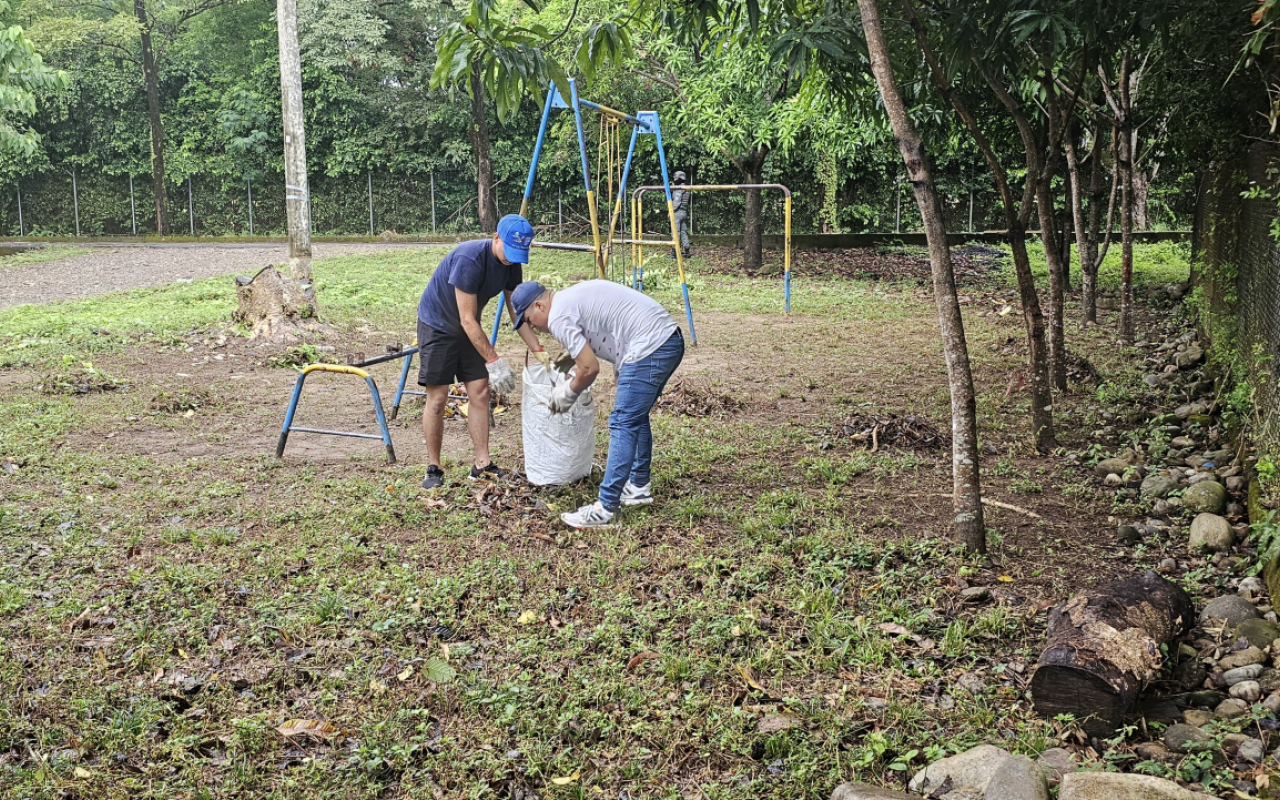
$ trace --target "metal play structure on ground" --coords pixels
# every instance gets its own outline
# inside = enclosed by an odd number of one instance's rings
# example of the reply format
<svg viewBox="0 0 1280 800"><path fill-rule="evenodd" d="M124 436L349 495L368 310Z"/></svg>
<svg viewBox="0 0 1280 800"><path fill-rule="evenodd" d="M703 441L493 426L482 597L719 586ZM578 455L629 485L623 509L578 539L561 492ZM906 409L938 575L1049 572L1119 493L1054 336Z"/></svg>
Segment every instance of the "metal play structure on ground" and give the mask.
<svg viewBox="0 0 1280 800"><path fill-rule="evenodd" d="M607 278L606 266L615 244L660 246L674 248L692 345L697 343L682 252L678 242L671 187L658 114L653 111L640 111L634 116L578 97L576 80L569 79L570 101L566 102L554 84L549 85L520 210L521 216L527 214L552 109L565 109L573 111L592 235L592 244L533 241L533 247L593 253L600 278ZM655 136L662 180L666 199L672 239L639 242L635 236L614 238L622 211L627 181L640 134ZM601 236L598 208L590 171L582 114L584 107L601 113L600 147L602 158L613 167L621 150L618 129L623 122L631 125L632 133L626 158L621 164L616 196L606 233ZM500 295L490 340L495 343L506 299ZM613 168L606 172L611 190L614 178Z"/></svg>
<svg viewBox="0 0 1280 800"><path fill-rule="evenodd" d="M782 191L784 196L784 313L789 317L791 296L791 247L792 193L784 184L730 184L680 185L682 191L726 191L760 189L774 189ZM633 287L643 291L643 247L655 243L643 240L643 218L642 199L644 193L664 189L663 185L640 186L633 192L632 205L632 238L624 241L633 242L632 266L633 270ZM667 243L657 243L665 247Z"/></svg>

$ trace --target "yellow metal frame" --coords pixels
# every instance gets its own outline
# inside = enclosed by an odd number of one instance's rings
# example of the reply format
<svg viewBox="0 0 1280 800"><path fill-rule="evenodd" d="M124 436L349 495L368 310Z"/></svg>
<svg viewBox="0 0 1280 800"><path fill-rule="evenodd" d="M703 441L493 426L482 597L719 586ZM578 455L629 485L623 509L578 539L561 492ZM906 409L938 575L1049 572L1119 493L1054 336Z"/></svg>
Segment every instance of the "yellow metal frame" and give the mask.
<svg viewBox="0 0 1280 800"><path fill-rule="evenodd" d="M633 264L639 265L642 283L643 251L644 246L673 246L682 284L686 282L682 251L674 217L673 203L668 199L667 204L673 239L669 245L659 240L643 240L643 199L644 192L666 190L663 186L640 186L633 192L632 213L632 237L628 240L632 246ZM792 192L783 184L712 184L707 185L682 185L677 188L686 191L732 191L756 189L775 189L784 192L784 315L790 316L791 286Z"/></svg>

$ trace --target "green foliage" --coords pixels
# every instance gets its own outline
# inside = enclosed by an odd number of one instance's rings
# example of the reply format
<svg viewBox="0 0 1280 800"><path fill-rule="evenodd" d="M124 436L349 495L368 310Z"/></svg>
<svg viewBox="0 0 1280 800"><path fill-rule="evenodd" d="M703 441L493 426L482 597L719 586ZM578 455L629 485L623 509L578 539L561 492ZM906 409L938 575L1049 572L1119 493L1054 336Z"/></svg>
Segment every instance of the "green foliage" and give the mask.
<svg viewBox="0 0 1280 800"><path fill-rule="evenodd" d="M0 31L0 153L10 158L21 160L30 159L36 152L41 140L41 136L26 123L37 112L37 94L65 89L69 85L66 73L47 67L26 36L21 26L11 25ZM10 3L0 0L0 20L9 17Z"/></svg>

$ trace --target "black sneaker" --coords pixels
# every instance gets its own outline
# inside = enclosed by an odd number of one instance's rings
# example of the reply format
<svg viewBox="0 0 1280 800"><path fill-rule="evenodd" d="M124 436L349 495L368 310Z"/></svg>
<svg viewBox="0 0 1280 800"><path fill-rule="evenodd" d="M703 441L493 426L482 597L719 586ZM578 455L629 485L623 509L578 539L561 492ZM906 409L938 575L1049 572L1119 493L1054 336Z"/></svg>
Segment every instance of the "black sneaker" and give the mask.
<svg viewBox="0 0 1280 800"><path fill-rule="evenodd" d="M434 465L430 465L427 469L425 478L422 482L421 487L427 490L439 488L444 485L444 471L438 466Z"/></svg>
<svg viewBox="0 0 1280 800"><path fill-rule="evenodd" d="M482 468L472 467L468 477L470 481L485 480L499 480L504 479L510 474L508 470L498 468L492 461L488 465Z"/></svg>

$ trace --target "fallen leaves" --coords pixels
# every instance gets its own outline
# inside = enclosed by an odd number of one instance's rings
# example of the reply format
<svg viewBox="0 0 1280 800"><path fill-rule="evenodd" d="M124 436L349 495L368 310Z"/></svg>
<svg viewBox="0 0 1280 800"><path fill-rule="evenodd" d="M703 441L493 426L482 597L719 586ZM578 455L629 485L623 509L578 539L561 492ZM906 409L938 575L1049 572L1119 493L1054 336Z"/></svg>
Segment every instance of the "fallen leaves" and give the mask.
<svg viewBox="0 0 1280 800"><path fill-rule="evenodd" d="M661 655L649 650L645 650L636 654L627 662L626 669L633 670L646 661L650 660L659 659Z"/></svg>
<svg viewBox="0 0 1280 800"><path fill-rule="evenodd" d="M562 777L552 778L550 782L554 785L559 786L567 786L577 781L580 777L580 772L575 772L571 775Z"/></svg>
<svg viewBox="0 0 1280 800"><path fill-rule="evenodd" d="M690 417L723 417L742 408L744 404L730 395L716 392L708 387L698 385L678 377L659 398L655 404L655 408Z"/></svg>
<svg viewBox="0 0 1280 800"><path fill-rule="evenodd" d="M517 619L517 623L521 625L529 625L538 621L538 615L533 610L527 610L522 612Z"/></svg>
<svg viewBox="0 0 1280 800"><path fill-rule="evenodd" d="M950 446L950 438L929 422L913 414L900 415L895 413L869 414L854 414L847 418L837 430L837 435L843 435L858 445L870 448L874 453L882 444L917 450L932 450L943 449Z"/></svg>
<svg viewBox="0 0 1280 800"><path fill-rule="evenodd" d="M276 731L286 738L305 736L321 739L327 738L338 734L340 730L326 721L311 719L290 719L276 727Z"/></svg>

